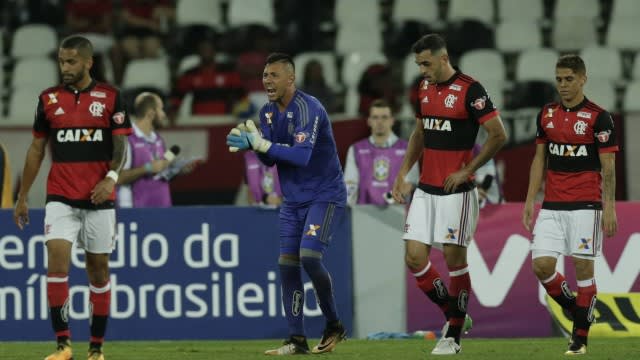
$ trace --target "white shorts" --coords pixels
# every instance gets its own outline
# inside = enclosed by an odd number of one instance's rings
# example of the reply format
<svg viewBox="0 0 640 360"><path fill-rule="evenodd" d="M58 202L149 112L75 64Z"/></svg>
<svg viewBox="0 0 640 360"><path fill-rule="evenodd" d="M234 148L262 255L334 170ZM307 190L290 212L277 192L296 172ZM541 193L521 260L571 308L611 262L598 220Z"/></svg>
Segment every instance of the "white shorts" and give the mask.
<svg viewBox="0 0 640 360"><path fill-rule="evenodd" d="M541 209L536 221L533 233L532 254L533 258L540 256L549 256L548 252L589 259L599 256L601 252L603 235L601 223L602 215L602 210L585 209L581 210L557 210Z"/></svg>
<svg viewBox="0 0 640 360"><path fill-rule="evenodd" d="M477 224L479 209L477 190L475 189L466 192L447 195L433 195L416 188L405 224L403 239L418 241L439 248L444 244L453 244L467 247L473 237Z"/></svg>
<svg viewBox="0 0 640 360"><path fill-rule="evenodd" d="M63 239L76 244L76 246L83 249L88 252L97 254L106 253L111 253L115 247L116 239L115 227L116 223L115 218L115 209L108 209L92 210L75 208L60 202L48 202L45 207L45 223L44 232L46 241L53 239Z"/></svg>

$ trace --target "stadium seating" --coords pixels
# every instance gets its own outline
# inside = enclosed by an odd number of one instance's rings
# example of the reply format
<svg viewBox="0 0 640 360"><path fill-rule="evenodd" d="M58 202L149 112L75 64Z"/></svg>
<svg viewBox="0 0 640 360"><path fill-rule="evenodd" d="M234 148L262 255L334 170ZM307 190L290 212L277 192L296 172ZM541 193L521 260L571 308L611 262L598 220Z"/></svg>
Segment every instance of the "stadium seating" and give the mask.
<svg viewBox="0 0 640 360"><path fill-rule="evenodd" d="M513 52L513 53L535 48L540 48L542 45L542 34L538 25L532 22L505 21L499 24L496 29L496 48L501 51L508 53Z"/></svg>
<svg viewBox="0 0 640 360"><path fill-rule="evenodd" d="M637 36L637 32L638 28L637 19L632 19L628 20L623 20L610 23L606 37L606 45L610 47L622 50L636 51L640 50L640 37Z"/></svg>
<svg viewBox="0 0 640 360"><path fill-rule="evenodd" d="M16 30L13 36L12 43L11 55L13 58L30 57L38 57L47 56L55 52L58 46L58 38L55 29L48 25L42 24L31 24L22 26Z"/></svg>
<svg viewBox="0 0 640 360"><path fill-rule="evenodd" d="M523 51L519 56L517 62L515 76L516 80L521 81L541 80L550 82L554 81L554 71L558 56L557 51L547 48L542 48L540 49L532 49Z"/></svg>
<svg viewBox="0 0 640 360"><path fill-rule="evenodd" d="M627 112L640 112L640 80L636 80L627 85L626 91L623 102L623 110Z"/></svg>
<svg viewBox="0 0 640 360"><path fill-rule="evenodd" d="M614 0L612 6L610 20L613 23L623 21L636 21L640 16L640 5L637 0Z"/></svg>
<svg viewBox="0 0 640 360"><path fill-rule="evenodd" d="M613 111L616 107L616 94L614 84L610 81L590 81L594 79L589 79L586 84L584 90L585 96L589 99L608 111Z"/></svg>
<svg viewBox="0 0 640 360"><path fill-rule="evenodd" d="M504 61L501 55L498 51L491 49L477 49L464 53L459 62L460 70L471 75L480 81L504 81L506 78L506 69Z"/></svg>
<svg viewBox="0 0 640 360"><path fill-rule="evenodd" d="M588 46L593 46L597 44L597 33L593 22L593 18L572 15L570 16L564 16L556 19L553 26L552 41L553 47L561 51L573 51L581 49Z"/></svg>
<svg viewBox="0 0 640 360"><path fill-rule="evenodd" d="M345 55L350 52L356 51L365 52L381 52L383 47L382 30L379 5L374 1L342 0L336 2L335 13L335 18L337 26L337 32L335 44L335 49L338 54Z"/></svg>
<svg viewBox="0 0 640 360"><path fill-rule="evenodd" d="M608 81L609 82L618 81L622 79L623 73L622 59L620 53L615 49L606 47L592 46L583 49L580 54L586 64L589 81L594 82ZM602 66L598 64L606 64L606 66Z"/></svg>
<svg viewBox="0 0 640 360"><path fill-rule="evenodd" d="M141 87L152 87L162 91L165 95L169 92L170 86L170 74L166 59L162 58L158 58L154 59L139 59L130 61L125 70L122 87L125 89L129 89Z"/></svg>
<svg viewBox="0 0 640 360"><path fill-rule="evenodd" d="M556 0L553 12L557 24L559 20L564 21L563 19L568 16L575 17L586 18L592 21L599 17L601 9L599 0Z"/></svg>
<svg viewBox="0 0 640 360"><path fill-rule="evenodd" d="M635 80L640 80L640 52L639 52L635 54L635 58L633 62L633 66L630 75L631 78Z"/></svg>
<svg viewBox="0 0 640 360"><path fill-rule="evenodd" d="M344 57L342 68L342 80L344 85L348 87L357 87L363 72L372 64L387 64L387 58L381 53L375 53L353 52Z"/></svg>
<svg viewBox="0 0 640 360"><path fill-rule="evenodd" d="M493 0L476 0L472 1L462 0L450 0L447 17L449 21L470 20L474 20L479 21L489 26L493 27L495 12Z"/></svg>
<svg viewBox="0 0 640 360"><path fill-rule="evenodd" d="M56 85L59 81L57 64L52 60L48 58L43 58L36 57L32 58L25 58L17 61L13 71L11 88L15 90L25 88L40 90Z"/></svg>
<svg viewBox="0 0 640 360"><path fill-rule="evenodd" d="M501 22L516 22L521 24L532 23L538 24L543 18L544 14L543 4L542 1L520 0L498 0L497 6L498 16Z"/></svg>
<svg viewBox="0 0 640 360"><path fill-rule="evenodd" d="M222 25L222 9L219 0L178 0L176 4L176 25L179 27L183 27L195 25L204 25L221 31Z"/></svg>
<svg viewBox="0 0 640 360"><path fill-rule="evenodd" d="M42 89L26 88L21 88L10 93L8 115L4 122L6 124L29 126L33 125L34 118L34 114L37 104L37 97Z"/></svg>
<svg viewBox="0 0 640 360"><path fill-rule="evenodd" d="M382 51L383 43L381 32L378 25L371 27L358 27L352 26L342 27L338 29L336 44L336 52L342 55L355 51L362 52L377 52Z"/></svg>
<svg viewBox="0 0 640 360"><path fill-rule="evenodd" d="M415 61L415 54L412 52L406 56L403 65L403 84L407 89L413 85L416 78L421 75L419 68Z"/></svg>
<svg viewBox="0 0 640 360"><path fill-rule="evenodd" d="M263 0L259 1L251 0L234 0L228 2L229 9L227 15L229 27L236 27L248 25L260 25L275 31L275 18L273 4L272 0Z"/></svg>
<svg viewBox="0 0 640 360"><path fill-rule="evenodd" d="M431 23L439 21L439 16L437 0L396 0L393 2L392 21L396 24L400 24L406 21L414 21L424 23Z"/></svg>

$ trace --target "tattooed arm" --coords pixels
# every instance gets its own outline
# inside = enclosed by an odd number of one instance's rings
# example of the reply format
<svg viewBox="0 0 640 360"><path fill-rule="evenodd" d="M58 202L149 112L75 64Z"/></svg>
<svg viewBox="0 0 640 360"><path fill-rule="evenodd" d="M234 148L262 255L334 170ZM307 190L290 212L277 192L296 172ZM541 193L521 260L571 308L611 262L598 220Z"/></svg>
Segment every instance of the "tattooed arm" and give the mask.
<svg viewBox="0 0 640 360"><path fill-rule="evenodd" d="M617 220L615 206L615 152L609 152L607 153L600 153L600 159L602 166L602 177L603 181L602 186L603 208L603 217L602 219L604 232L606 236L613 236L617 230Z"/></svg>
<svg viewBox="0 0 640 360"><path fill-rule="evenodd" d="M126 157L126 149L127 135L113 135L112 139L113 143L113 149L112 158L107 176L98 183L91 192L91 199L92 203L98 205L108 200L110 196L113 192L117 181L119 172L121 171L125 163Z"/></svg>
<svg viewBox="0 0 640 360"><path fill-rule="evenodd" d="M127 150L127 135L113 135L113 154L112 159L110 165L110 170L115 171L117 174L121 171L125 163Z"/></svg>

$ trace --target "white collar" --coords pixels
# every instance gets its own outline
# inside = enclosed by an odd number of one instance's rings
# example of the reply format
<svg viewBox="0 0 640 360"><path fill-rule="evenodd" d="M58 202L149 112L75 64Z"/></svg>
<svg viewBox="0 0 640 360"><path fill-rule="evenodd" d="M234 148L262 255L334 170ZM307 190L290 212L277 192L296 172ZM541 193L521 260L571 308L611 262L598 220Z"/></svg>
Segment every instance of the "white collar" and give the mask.
<svg viewBox="0 0 640 360"><path fill-rule="evenodd" d="M132 127L136 136L137 137L142 138L146 141L152 143L153 143L158 140L157 139L157 134L153 129L148 137L136 124L135 122L136 121L132 122Z"/></svg>
<svg viewBox="0 0 640 360"><path fill-rule="evenodd" d="M388 148L392 146L397 142L399 138L398 137L395 133L391 132L391 133L384 144L382 146L378 146L375 142L375 138L371 135L369 138L369 142L375 146L384 148Z"/></svg>

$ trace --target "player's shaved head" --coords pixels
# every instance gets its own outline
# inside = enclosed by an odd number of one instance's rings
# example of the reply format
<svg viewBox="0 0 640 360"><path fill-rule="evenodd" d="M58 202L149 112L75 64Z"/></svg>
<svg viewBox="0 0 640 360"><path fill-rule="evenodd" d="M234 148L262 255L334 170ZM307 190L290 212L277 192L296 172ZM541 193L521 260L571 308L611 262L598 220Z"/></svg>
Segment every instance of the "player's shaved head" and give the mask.
<svg viewBox="0 0 640 360"><path fill-rule="evenodd" d="M295 73L295 65L291 56L287 54L283 53L273 53L268 56L268 57L266 61L266 65L268 65L276 63L282 63L286 65L285 68L286 69L292 73Z"/></svg>
<svg viewBox="0 0 640 360"><path fill-rule="evenodd" d="M75 49L79 55L86 59L92 58L93 54L93 47L91 43L87 38L81 36L74 35L64 38L60 45L60 49Z"/></svg>
<svg viewBox="0 0 640 360"><path fill-rule="evenodd" d="M422 37L418 40L412 45L412 53L418 54L428 49L433 55L438 54L443 51L446 52L446 43L443 37L437 34L429 34Z"/></svg>

